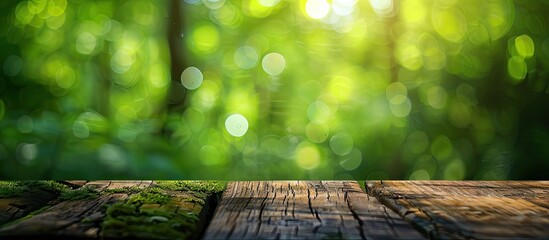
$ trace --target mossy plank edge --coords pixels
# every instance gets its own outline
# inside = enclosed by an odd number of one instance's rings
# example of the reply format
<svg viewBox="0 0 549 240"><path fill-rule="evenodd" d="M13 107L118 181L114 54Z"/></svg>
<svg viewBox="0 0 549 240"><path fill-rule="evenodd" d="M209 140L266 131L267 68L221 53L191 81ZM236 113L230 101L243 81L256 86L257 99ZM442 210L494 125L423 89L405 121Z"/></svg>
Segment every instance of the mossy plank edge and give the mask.
<svg viewBox="0 0 549 240"><path fill-rule="evenodd" d="M153 182L148 184L149 188L136 192L134 187L129 186L124 183L120 185L124 190L133 193L127 201L109 207L106 218L103 224L102 238L114 239L119 238L146 239L194 239L198 238L205 227L208 219L208 213L212 207L209 203L212 198L216 194L199 192L175 190L172 188L164 188ZM106 187L105 191L117 191L121 188L115 189Z"/></svg>
<svg viewBox="0 0 549 240"><path fill-rule="evenodd" d="M61 190L54 189L53 186L45 186L48 184L40 184L40 182L46 182L44 181L32 181L38 183L38 184L34 184L29 181L14 181L12 185L22 190L13 196L5 198L0 198L0 226L10 223L48 205L49 202L59 197ZM27 183L33 187L30 189Z"/></svg>
<svg viewBox="0 0 549 240"><path fill-rule="evenodd" d="M139 233L140 228L133 228L123 229L123 231L130 229L134 234L121 236L104 231L104 224L108 219L107 212L109 208L116 204L126 204L131 197L137 196L144 192L153 190L169 196L169 201L162 204L145 204L139 203L139 208L143 207L148 224L164 220L164 215L177 216L194 219L189 227L190 231L180 237L194 239L199 238L208 221L215 206L211 204L218 196L216 192L202 191L182 191L169 188L165 189L159 186L153 181L60 181L73 189L66 191L65 196L77 195L72 199L62 201L59 193L51 199L58 199L48 203L53 205L43 212L26 216L10 225L6 225L0 229L0 238L8 238L23 239L49 236L53 237L87 239L117 239L128 237L135 239L165 239L167 235L157 228L155 234ZM79 199L78 192L86 194L85 199ZM96 192L96 196L89 196L89 189ZM43 205L47 206L48 202Z"/></svg>
<svg viewBox="0 0 549 240"><path fill-rule="evenodd" d="M25 236L50 236L59 235L77 238L97 238L99 231L99 226L98 221L100 221L104 215L102 205L113 203L125 197L125 194L113 194L99 197L95 199L89 199L73 200L61 202L53 206L46 211L13 225L0 229L0 236L4 237ZM81 221L86 218L95 219L95 221Z"/></svg>

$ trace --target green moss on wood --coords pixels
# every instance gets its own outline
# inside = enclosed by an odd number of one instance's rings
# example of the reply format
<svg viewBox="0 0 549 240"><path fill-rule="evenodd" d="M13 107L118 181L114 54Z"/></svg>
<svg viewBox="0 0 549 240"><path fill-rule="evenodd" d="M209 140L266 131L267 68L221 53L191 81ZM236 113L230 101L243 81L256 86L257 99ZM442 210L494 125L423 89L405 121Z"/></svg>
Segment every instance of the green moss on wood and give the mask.
<svg viewBox="0 0 549 240"><path fill-rule="evenodd" d="M173 198L168 191L156 186L140 190L137 194L132 195L125 201L116 203L109 206L106 212L106 217L102 225L102 230L105 236L117 238L160 239L186 239L190 237L196 229L197 222L199 221L197 214L193 213L170 210L171 208L165 206Z"/></svg>
<svg viewBox="0 0 549 240"><path fill-rule="evenodd" d="M218 193L224 190L225 183L214 181L158 181L156 185L144 189L134 188L110 189L105 192L118 193L126 193L130 195L129 198L124 201L110 205L106 211L106 216L102 224L102 230L105 236L117 238L160 239L186 239L192 236L196 230L199 220L198 213L193 212L191 208L185 211L170 203L174 197L174 191L183 191L192 194L184 200L191 203L198 203L203 206L208 195Z"/></svg>
<svg viewBox="0 0 549 240"><path fill-rule="evenodd" d="M70 191L71 189L67 186L63 184L59 183L55 181L0 181L0 198L4 198L19 197L27 192L32 191L38 191L40 190L52 192L58 194L60 194L65 191Z"/></svg>
<svg viewBox="0 0 549 240"><path fill-rule="evenodd" d="M82 187L74 190L68 189L62 191L58 199L62 201L72 200L89 199L97 198L99 195L99 193L88 187Z"/></svg>
<svg viewBox="0 0 549 240"><path fill-rule="evenodd" d="M74 200L95 198L100 194L89 187L83 187L76 189L72 189L68 186L64 184L54 181L0 181L0 198L4 198L19 197L27 192L36 191L46 191L54 193L59 195L58 200L64 201L69 200Z"/></svg>
<svg viewBox="0 0 549 240"><path fill-rule="evenodd" d="M102 232L108 237L119 238L153 239L186 239L192 236L197 230L199 220L197 209L182 209L181 200L191 203L197 203L203 206L208 195L219 193L225 189L225 182L209 181L158 181L156 185L145 188L133 187L126 187L118 189L106 189L100 193L93 189L85 186L77 189L72 189L67 185L54 181L18 181L16 182L0 182L0 198L15 197L20 196L29 191L43 190L59 194L58 201L62 201L95 198L101 194L124 193L130 195L127 199L105 207L105 217L102 222ZM30 218L50 208L50 205L29 214L21 220ZM189 193L188 197L182 197L175 191L181 191ZM93 221L90 219L83 219L82 222ZM177 195L177 201L173 198Z"/></svg>
<svg viewBox="0 0 549 240"><path fill-rule="evenodd" d="M143 189L136 186L128 187L126 186L122 188L106 189L103 191L106 193L122 193L131 194L135 194L141 191Z"/></svg>
<svg viewBox="0 0 549 240"><path fill-rule="evenodd" d="M225 182L215 181L157 181L158 186L165 189L177 191L195 191L209 193L217 193L222 192L225 188Z"/></svg>
<svg viewBox="0 0 549 240"><path fill-rule="evenodd" d="M164 204L168 203L171 198L171 197L168 193L157 187L150 187L145 189L134 195L131 196L127 202L128 204L137 205L139 206L143 204Z"/></svg>
<svg viewBox="0 0 549 240"><path fill-rule="evenodd" d="M24 189L15 182L4 181L0 181L0 198L8 198L21 196L26 189Z"/></svg>

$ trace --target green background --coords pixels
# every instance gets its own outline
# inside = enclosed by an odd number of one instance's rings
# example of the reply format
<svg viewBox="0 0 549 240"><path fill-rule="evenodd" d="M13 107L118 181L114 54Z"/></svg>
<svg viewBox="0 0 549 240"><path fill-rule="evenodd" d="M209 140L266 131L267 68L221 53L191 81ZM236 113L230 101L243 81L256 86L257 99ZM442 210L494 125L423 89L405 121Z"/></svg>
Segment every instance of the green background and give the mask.
<svg viewBox="0 0 549 240"><path fill-rule="evenodd" d="M7 179L426 179L546 179L549 171L549 18L549 1L523 0L440 0L436 1L344 0L279 1L275 0L96 1L32 0L30 1L0 1L0 178Z"/></svg>

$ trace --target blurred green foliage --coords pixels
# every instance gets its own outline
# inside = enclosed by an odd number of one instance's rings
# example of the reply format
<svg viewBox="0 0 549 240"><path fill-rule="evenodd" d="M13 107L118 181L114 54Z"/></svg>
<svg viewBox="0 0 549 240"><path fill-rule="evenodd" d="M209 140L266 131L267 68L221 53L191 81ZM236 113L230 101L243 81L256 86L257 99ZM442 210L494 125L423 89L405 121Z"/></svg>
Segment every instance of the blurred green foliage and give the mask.
<svg viewBox="0 0 549 240"><path fill-rule="evenodd" d="M546 179L549 168L549 32L549 1L525 0L401 0L312 0L292 1L270 0L98 1L27 0L0 2L0 58L3 64L0 75L0 177L4 179L96 179L101 178L214 179Z"/></svg>

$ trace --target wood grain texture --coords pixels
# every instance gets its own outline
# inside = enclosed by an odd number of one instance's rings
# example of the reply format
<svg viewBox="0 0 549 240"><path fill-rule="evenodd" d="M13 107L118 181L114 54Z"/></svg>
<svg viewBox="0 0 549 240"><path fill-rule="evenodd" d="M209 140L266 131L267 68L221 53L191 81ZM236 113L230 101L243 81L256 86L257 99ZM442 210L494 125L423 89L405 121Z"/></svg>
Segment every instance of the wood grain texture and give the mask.
<svg viewBox="0 0 549 240"><path fill-rule="evenodd" d="M423 239L422 235L405 222L400 216L379 203L375 198L370 198L359 186L356 181L277 181L271 182L257 181L255 182L230 182L227 187L205 234L203 239L368 239L372 238L377 239Z"/></svg>
<svg viewBox="0 0 549 240"><path fill-rule="evenodd" d="M101 208L104 204L113 203L119 199L115 196L121 194L113 194L115 195L103 196L96 199L92 199L69 201L62 202L53 206L46 211L21 222L5 227L0 230L0 236L5 237L18 238L22 239L37 236L58 236L76 238L88 238L93 239L99 237L100 225L93 221L82 221L86 218L101 220L104 215Z"/></svg>
<svg viewBox="0 0 549 240"><path fill-rule="evenodd" d="M210 209L209 202L212 196L207 194L197 194L189 191L159 190L169 195L169 200L163 204L153 203L144 203L136 205L135 211L128 215L127 219L132 219L132 222L126 222L119 226L105 228L105 220L108 216L107 209L115 203L121 203L148 188L157 186L154 181L64 181L65 184L76 187L86 187L98 192L97 197L75 200L54 200L58 195L51 197L45 194L51 201L47 202L40 198L38 206L47 206L42 212L29 215L9 223L0 227L0 239L172 239L162 235L154 235L149 232L140 232L142 225L151 226L159 226L160 223L150 220L154 217L163 222L167 222L169 218L156 216L158 213L169 217L186 216L194 213L198 219L193 222L193 226L174 227L175 231L188 232L191 239L199 238L205 226ZM24 201L30 202L28 194L24 194L19 202ZM0 216L7 215L12 212L0 212ZM0 199L0 203L6 201L11 199ZM41 193L33 189L31 193ZM116 215L124 217L122 213ZM128 229L133 229L130 233ZM4 211L1 207L0 211Z"/></svg>
<svg viewBox="0 0 549 240"><path fill-rule="evenodd" d="M24 216L47 205L48 202L57 198L59 194L41 189L35 189L32 191L26 192L22 195L17 197L13 197L0 199L0 226L4 224Z"/></svg>
<svg viewBox="0 0 549 240"><path fill-rule="evenodd" d="M441 239L467 239L471 238L480 239L509 238L507 239L530 238L549 239L549 181L368 181L367 190L384 204L397 212L409 222L419 228L430 238Z"/></svg>

